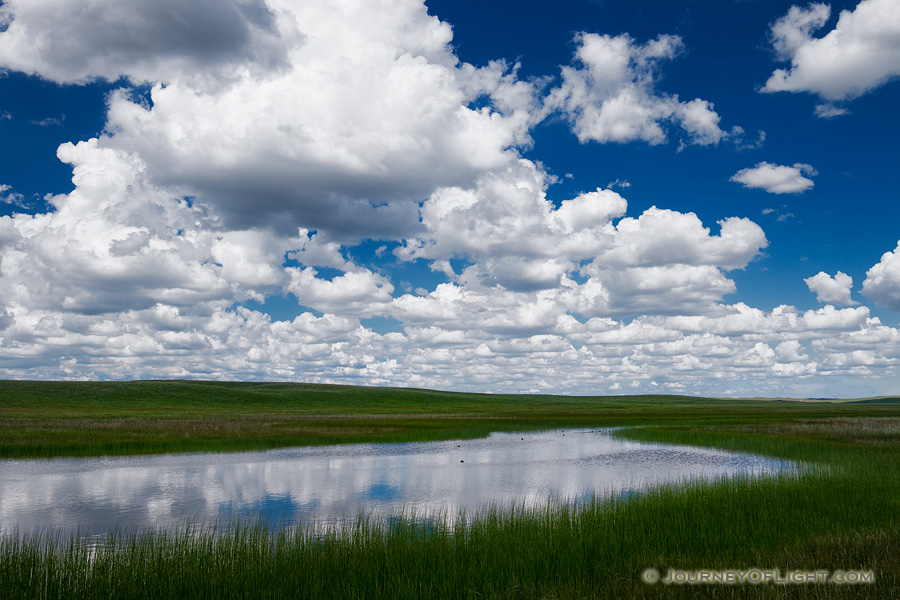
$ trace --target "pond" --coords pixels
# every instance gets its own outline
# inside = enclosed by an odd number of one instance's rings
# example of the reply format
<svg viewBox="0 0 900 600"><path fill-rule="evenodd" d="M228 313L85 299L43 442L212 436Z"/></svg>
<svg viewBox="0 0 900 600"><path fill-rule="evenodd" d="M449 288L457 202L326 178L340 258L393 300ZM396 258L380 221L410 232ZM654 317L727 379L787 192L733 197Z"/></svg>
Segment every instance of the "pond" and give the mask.
<svg viewBox="0 0 900 600"><path fill-rule="evenodd" d="M611 437L609 430L558 430L526 433L494 433L482 439L416 443L339 445L238 453L210 453L125 457L0 460L0 532L17 528L20 534L49 527L103 533L113 528L174 527L216 519L227 521L234 517L258 517L273 523L298 520L309 525L356 517L362 509L377 518L389 518L402 512L424 515L455 515L461 510L472 512L491 503L500 506L541 506L553 501L579 502L594 497L626 496L647 486L741 475L758 476L797 469L795 463L704 448L632 442Z"/></svg>

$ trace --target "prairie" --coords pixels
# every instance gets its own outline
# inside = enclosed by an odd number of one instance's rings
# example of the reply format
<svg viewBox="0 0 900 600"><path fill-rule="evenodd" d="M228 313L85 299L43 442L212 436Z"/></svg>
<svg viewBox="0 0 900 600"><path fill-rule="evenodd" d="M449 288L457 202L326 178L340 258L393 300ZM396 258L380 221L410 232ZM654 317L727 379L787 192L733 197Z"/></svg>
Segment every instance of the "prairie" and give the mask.
<svg viewBox="0 0 900 600"><path fill-rule="evenodd" d="M361 518L345 528L321 534L288 523L276 528L251 519L174 532L146 530L118 532L92 545L76 537L49 530L24 536L8 531L0 542L0 591L4 598L109 597L461 598L744 598L883 598L900 596L900 407L895 398L847 402L711 399L667 396L579 397L458 394L432 391L289 384L236 384L199 382L64 383L0 382L0 454L5 457L26 457L254 449L303 444L444 439L481 436L489 432L583 426L619 426L616 435L631 439L695 445L750 452L812 464L801 474L654 488L628 498L590 502L582 506L554 506L505 510L487 508L474 515L462 515L454 528L407 519L384 524ZM655 568L664 578L668 570L778 569L782 572L860 570L871 573L872 583L649 585L641 579L646 568Z"/></svg>

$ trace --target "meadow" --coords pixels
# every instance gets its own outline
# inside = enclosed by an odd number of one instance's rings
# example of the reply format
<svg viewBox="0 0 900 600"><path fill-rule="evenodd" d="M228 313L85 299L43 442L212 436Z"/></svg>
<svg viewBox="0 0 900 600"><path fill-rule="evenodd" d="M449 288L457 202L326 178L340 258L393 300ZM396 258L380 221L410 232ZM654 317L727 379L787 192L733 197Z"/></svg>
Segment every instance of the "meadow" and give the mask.
<svg viewBox="0 0 900 600"><path fill-rule="evenodd" d="M72 383L0 382L0 456L23 457L253 449L303 444L447 439L482 436L489 432L567 427L623 426L615 435L637 440L709 446L802 461L813 466L801 475L729 480L650 489L629 498L590 502L583 506L521 507L513 511L487 508L448 527L408 519L386 524L361 520L327 534L245 520L179 532L127 531L109 536L93 549L74 536L51 531L2 537L0 544L0 595L4 598L139 597L390 598L900 598L900 401L888 398L851 402L709 399L665 396L591 397L488 395L318 385L188 382ZM668 570L778 569L782 571L870 570L873 583L647 585L641 575L650 566L665 576Z"/></svg>

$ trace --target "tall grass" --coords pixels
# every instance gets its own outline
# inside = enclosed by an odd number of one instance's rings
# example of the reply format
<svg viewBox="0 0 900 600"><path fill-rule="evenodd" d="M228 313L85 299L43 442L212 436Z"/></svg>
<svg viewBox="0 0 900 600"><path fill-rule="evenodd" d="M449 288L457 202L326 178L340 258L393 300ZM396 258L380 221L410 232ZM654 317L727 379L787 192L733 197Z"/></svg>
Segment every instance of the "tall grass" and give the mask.
<svg viewBox="0 0 900 600"><path fill-rule="evenodd" d="M176 532L150 530L113 533L92 546L76 536L42 532L21 536L7 534L0 542L0 588L3 598L585 598L729 595L767 597L814 597L808 587L749 586L691 589L644 585L639 576L646 567L696 569L700 568L875 569L875 586L846 588L815 586L817 593L841 597L889 597L900 581L896 550L900 550L900 529L885 526L886 490L860 495L852 479L816 470L799 477L780 475L760 479L742 478L649 489L627 499L595 500L579 506L563 503L542 507L486 508L478 513L424 523L413 516L387 522L365 518L323 532L296 527L271 527L263 521L240 521L204 528L185 528ZM872 554L872 542L882 547L881 554ZM860 544L862 551L846 551Z"/></svg>

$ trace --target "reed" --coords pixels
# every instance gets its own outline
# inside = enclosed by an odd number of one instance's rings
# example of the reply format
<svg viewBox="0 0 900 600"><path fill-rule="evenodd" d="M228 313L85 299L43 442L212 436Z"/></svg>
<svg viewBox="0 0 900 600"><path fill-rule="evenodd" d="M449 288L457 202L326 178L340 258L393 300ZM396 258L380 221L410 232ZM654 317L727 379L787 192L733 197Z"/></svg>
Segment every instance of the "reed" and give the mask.
<svg viewBox="0 0 900 600"><path fill-rule="evenodd" d="M263 522L237 522L201 530L125 532L111 535L92 548L76 537L41 533L23 537L7 534L0 543L0 588L5 598L426 598L667 597L673 593L691 596L720 595L723 589L646 586L638 577L645 567L696 569L771 567L786 569L874 569L876 584L863 587L797 586L775 590L772 586L743 586L723 591L753 597L821 597L824 592L835 597L888 597L899 581L895 557L900 535L896 529L872 533L883 521L881 498L871 498L849 515L843 509L851 492L843 482L820 474L802 478L778 477L765 481L741 479L699 484L682 489L658 488L626 501L593 501L579 507L568 505L507 510L489 508L467 519L460 517L452 528L438 523L426 528L419 519L402 519L389 525L364 519L322 535L296 528L271 528Z"/></svg>
<svg viewBox="0 0 900 600"><path fill-rule="evenodd" d="M487 507L473 513L428 520L411 514L386 523L365 516L324 531L248 520L170 531L145 530L113 533L99 540L45 531L18 537L13 531L0 539L0 589L4 598L544 598L671 597L891 597L900 583L897 473L882 479L882 486L859 488L872 480L873 468L853 473L848 462L835 473L833 468L814 468L798 476L787 474L762 478L740 478L652 488L627 498L597 499L578 505L563 502L539 507ZM801 586L676 587L644 585L639 576L646 567L692 569L780 568L784 570L871 569L876 583L864 586L807 585Z"/></svg>

